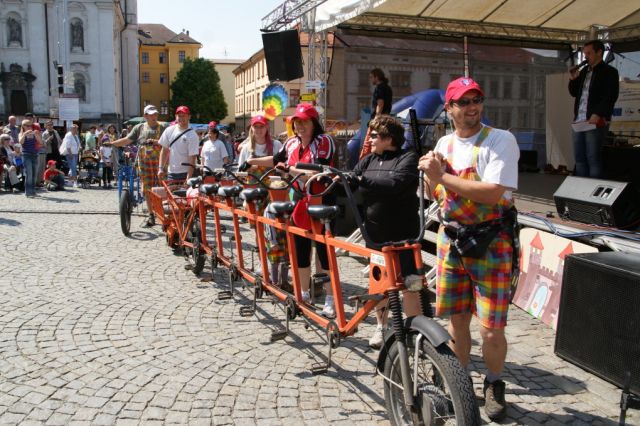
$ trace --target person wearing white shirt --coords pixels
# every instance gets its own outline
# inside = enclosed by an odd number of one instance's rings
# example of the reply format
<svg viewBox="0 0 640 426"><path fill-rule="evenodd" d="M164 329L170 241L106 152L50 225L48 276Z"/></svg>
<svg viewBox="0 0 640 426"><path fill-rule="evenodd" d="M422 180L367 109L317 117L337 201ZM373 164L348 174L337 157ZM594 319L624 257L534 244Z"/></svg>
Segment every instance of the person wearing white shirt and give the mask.
<svg viewBox="0 0 640 426"><path fill-rule="evenodd" d="M249 136L241 145L240 153L238 159L238 164L241 166L250 159L271 156L280 151L282 147L282 143L276 139L272 139L269 134L268 121L264 115L256 115L251 120L251 126ZM258 170L258 166L251 166L249 171L258 173L265 170Z"/></svg>
<svg viewBox="0 0 640 426"><path fill-rule="evenodd" d="M66 133L61 146L60 147L60 154L65 156L69 170L69 177L72 182L74 187L77 187L77 167L78 155L80 148L80 141L78 135L78 125L73 124L69 132Z"/></svg>
<svg viewBox="0 0 640 426"><path fill-rule="evenodd" d="M164 179L165 173L165 168L167 168L167 180L172 181L183 181L188 179L192 176L196 158L199 152L199 142L197 134L189 127L190 113L189 107L184 106L179 106L176 110L175 116L177 123L164 131L160 139L159 143L162 147L160 155L160 161L158 175L159 179ZM186 163L192 166L183 165Z"/></svg>
<svg viewBox="0 0 640 426"><path fill-rule="evenodd" d="M225 145L222 141L218 139L219 131L216 127L209 126L208 133L208 138L203 145L200 156L202 164L210 170L212 170L223 167L223 165L229 163L230 159Z"/></svg>

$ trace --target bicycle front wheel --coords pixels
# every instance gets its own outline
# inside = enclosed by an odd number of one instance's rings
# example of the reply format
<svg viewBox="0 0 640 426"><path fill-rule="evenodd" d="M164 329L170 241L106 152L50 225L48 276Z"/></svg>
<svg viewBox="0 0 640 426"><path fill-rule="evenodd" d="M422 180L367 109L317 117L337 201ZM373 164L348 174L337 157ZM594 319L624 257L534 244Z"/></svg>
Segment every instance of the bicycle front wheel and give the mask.
<svg viewBox="0 0 640 426"><path fill-rule="evenodd" d="M206 259L201 247L201 230L199 220L196 216L193 221L187 233L186 241L190 243L193 247L186 246L183 248L185 256L191 267L192 272L197 275L204 269L204 264ZM197 210L192 213L197 215Z"/></svg>
<svg viewBox="0 0 640 426"><path fill-rule="evenodd" d="M390 420L393 425L412 425L416 423L426 425L461 425L468 426L481 424L480 413L472 384L467 372L462 366L455 355L445 343L435 348L425 337L421 341L417 354L415 348L417 333L413 333L408 339L409 344L407 348L411 375L417 388L416 402L417 410L413 414L404 404L403 390L397 385L402 385L398 345L395 341L389 350L385 363L384 374L395 384L385 380L384 389L385 401Z"/></svg>
<svg viewBox="0 0 640 426"><path fill-rule="evenodd" d="M129 193L129 189L124 188L121 193L119 203L119 210L121 230L125 236L129 236L130 234L131 217L133 208L131 197Z"/></svg>

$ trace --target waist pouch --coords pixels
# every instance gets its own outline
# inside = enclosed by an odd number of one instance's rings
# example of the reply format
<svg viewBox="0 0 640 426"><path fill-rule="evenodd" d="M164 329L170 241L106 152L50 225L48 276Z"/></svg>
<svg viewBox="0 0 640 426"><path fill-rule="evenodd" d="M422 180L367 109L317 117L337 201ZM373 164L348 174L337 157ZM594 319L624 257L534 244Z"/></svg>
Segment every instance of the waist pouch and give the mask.
<svg viewBox="0 0 640 426"><path fill-rule="evenodd" d="M517 211L513 208L506 212L503 216L497 219L493 220L471 225L450 224L444 226L444 231L451 241L451 249L458 255L462 257L481 258L485 256L488 248L492 242L502 230L509 232L510 235L514 235L514 230L517 219Z"/></svg>

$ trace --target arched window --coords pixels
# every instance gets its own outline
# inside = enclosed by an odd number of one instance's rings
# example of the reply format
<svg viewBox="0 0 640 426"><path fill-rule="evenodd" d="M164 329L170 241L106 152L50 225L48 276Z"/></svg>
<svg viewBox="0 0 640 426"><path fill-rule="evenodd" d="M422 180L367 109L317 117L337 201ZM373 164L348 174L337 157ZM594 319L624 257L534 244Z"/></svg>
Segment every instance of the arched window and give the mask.
<svg viewBox="0 0 640 426"><path fill-rule="evenodd" d="M21 19L18 15L14 14L10 14L7 18L7 47L23 47L22 26Z"/></svg>
<svg viewBox="0 0 640 426"><path fill-rule="evenodd" d="M87 94L86 79L83 74L78 73L74 73L74 92L78 95L80 102L87 102Z"/></svg>
<svg viewBox="0 0 640 426"><path fill-rule="evenodd" d="M77 18L73 18L70 23L71 51L76 52L84 52L84 28L82 20Z"/></svg>

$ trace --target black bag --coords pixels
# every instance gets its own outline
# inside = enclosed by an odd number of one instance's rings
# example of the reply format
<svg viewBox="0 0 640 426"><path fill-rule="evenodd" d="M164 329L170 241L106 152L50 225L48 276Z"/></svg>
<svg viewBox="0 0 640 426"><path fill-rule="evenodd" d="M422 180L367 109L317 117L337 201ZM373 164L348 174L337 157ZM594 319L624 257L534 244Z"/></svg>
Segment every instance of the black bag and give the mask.
<svg viewBox="0 0 640 426"><path fill-rule="evenodd" d="M514 207L508 211L501 217L494 220L472 225L446 225L444 231L451 240L451 249L458 255L462 257L481 258L485 256L488 248L493 241L502 230L510 232L517 217L517 213Z"/></svg>

